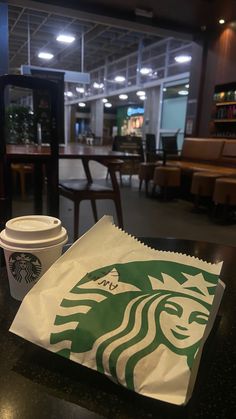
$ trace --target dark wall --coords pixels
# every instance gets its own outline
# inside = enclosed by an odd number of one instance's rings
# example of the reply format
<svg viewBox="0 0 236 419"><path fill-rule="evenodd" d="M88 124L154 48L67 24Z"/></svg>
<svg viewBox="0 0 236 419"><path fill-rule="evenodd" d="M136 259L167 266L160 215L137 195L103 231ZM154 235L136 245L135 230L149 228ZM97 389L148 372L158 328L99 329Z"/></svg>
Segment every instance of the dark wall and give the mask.
<svg viewBox="0 0 236 419"><path fill-rule="evenodd" d="M213 97L215 85L236 82L236 28L229 26L222 29L220 33L214 35L210 34L203 35L202 39L197 41L194 50L195 57L193 58L191 71L190 88L187 110L187 123L189 118L192 122L192 136L208 137L213 105Z"/></svg>

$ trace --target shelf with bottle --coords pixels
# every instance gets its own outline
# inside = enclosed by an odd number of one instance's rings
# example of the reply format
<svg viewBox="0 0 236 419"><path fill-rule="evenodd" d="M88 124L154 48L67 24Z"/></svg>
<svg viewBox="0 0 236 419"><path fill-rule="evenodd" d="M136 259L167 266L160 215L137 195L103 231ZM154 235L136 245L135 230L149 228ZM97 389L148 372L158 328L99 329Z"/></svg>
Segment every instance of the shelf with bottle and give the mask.
<svg viewBox="0 0 236 419"><path fill-rule="evenodd" d="M214 93L214 97L213 99L215 103L220 105L222 103L226 104L228 102L235 102L236 104L236 90L229 90L227 91L216 92Z"/></svg>
<svg viewBox="0 0 236 419"><path fill-rule="evenodd" d="M219 102L215 103L215 106L219 107L217 106L223 106L236 105L236 101L229 101L225 102Z"/></svg>
<svg viewBox="0 0 236 419"><path fill-rule="evenodd" d="M228 119L229 118L223 119L224 118L220 119L214 119L214 122L219 123L231 123L236 122L236 118Z"/></svg>
<svg viewBox="0 0 236 419"><path fill-rule="evenodd" d="M227 106L222 105L217 107L216 110L214 118L215 121L219 121L220 120L223 122L235 122L236 120L236 102L235 104Z"/></svg>
<svg viewBox="0 0 236 419"><path fill-rule="evenodd" d="M236 82L225 84L215 86L215 91L213 99L211 117L209 127L209 132L212 137L227 138L229 139L236 138Z"/></svg>

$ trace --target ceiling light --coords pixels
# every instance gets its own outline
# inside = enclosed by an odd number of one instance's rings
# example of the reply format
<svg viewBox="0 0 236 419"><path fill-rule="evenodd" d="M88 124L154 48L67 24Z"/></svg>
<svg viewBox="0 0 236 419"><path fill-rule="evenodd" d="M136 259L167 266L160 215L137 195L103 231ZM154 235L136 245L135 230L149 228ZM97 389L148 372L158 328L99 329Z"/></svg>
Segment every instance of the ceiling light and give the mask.
<svg viewBox="0 0 236 419"><path fill-rule="evenodd" d="M104 98L102 100L103 103L107 103L108 101L108 99Z"/></svg>
<svg viewBox="0 0 236 419"><path fill-rule="evenodd" d="M128 99L128 95L124 94L120 94L119 97L119 99L124 100Z"/></svg>
<svg viewBox="0 0 236 419"><path fill-rule="evenodd" d="M186 84L185 87L186 88L188 89L189 88L189 84Z"/></svg>
<svg viewBox="0 0 236 419"><path fill-rule="evenodd" d="M135 11L135 15L138 16L149 18L153 18L153 14L154 15L152 10L148 10L139 8L136 8Z"/></svg>
<svg viewBox="0 0 236 419"><path fill-rule="evenodd" d="M225 22L226 21L222 18L221 19L220 18L218 22L220 23L218 24L224 24Z"/></svg>
<svg viewBox="0 0 236 419"><path fill-rule="evenodd" d="M85 89L82 87L76 87L76 91L79 93L84 93Z"/></svg>
<svg viewBox="0 0 236 419"><path fill-rule="evenodd" d="M80 107L86 107L86 104L83 102L79 102L78 105Z"/></svg>
<svg viewBox="0 0 236 419"><path fill-rule="evenodd" d="M116 76L114 80L119 83L124 82L125 81L125 77L123 76L117 75L119 76Z"/></svg>
<svg viewBox="0 0 236 419"><path fill-rule="evenodd" d="M75 39L76 38L72 35L65 35L61 34L57 36L56 40L60 42L67 43L68 43L68 44L73 42Z"/></svg>
<svg viewBox="0 0 236 419"><path fill-rule="evenodd" d="M139 97L140 100L145 100L146 98L146 96L144 95L140 96Z"/></svg>
<svg viewBox="0 0 236 419"><path fill-rule="evenodd" d="M147 75L151 73L152 73L152 69L150 68L144 67L140 69L140 73L143 75Z"/></svg>
<svg viewBox="0 0 236 419"><path fill-rule="evenodd" d="M100 89L104 87L104 84L103 83L99 83L95 82L94 81L93 86L95 89Z"/></svg>
<svg viewBox="0 0 236 419"><path fill-rule="evenodd" d="M163 92L166 92L167 90L167 88L165 87L163 87Z"/></svg>
<svg viewBox="0 0 236 419"><path fill-rule="evenodd" d="M180 55L175 57L175 61L178 63L186 63L191 61L192 57L188 55Z"/></svg>
<svg viewBox="0 0 236 419"><path fill-rule="evenodd" d="M65 93L64 91L64 95L68 97L72 97L73 95L74 94L70 91L66 91Z"/></svg>
<svg viewBox="0 0 236 419"><path fill-rule="evenodd" d="M177 94L182 95L188 95L188 91L186 90L181 90L177 92L179 93Z"/></svg>
<svg viewBox="0 0 236 419"><path fill-rule="evenodd" d="M55 56L51 53L45 52L40 52L38 55L38 57L44 59L49 60L53 58Z"/></svg>
<svg viewBox="0 0 236 419"><path fill-rule="evenodd" d="M107 108L111 108L112 106L112 104L108 102L107 103L106 102L104 106Z"/></svg>
<svg viewBox="0 0 236 419"><path fill-rule="evenodd" d="M145 96L145 91L137 91L136 94L138 96Z"/></svg>

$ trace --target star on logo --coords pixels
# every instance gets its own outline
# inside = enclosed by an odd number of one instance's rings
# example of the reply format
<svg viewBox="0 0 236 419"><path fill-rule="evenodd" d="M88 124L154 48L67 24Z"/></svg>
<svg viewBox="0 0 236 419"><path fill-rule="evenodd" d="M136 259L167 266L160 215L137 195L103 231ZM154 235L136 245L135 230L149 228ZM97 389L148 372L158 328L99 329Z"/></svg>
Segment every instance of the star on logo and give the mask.
<svg viewBox="0 0 236 419"><path fill-rule="evenodd" d="M191 275L186 273L182 273L187 279L187 281L183 283L183 287L186 289L194 290L202 294L203 295L209 295L208 287L212 287L216 285L208 281L206 281L202 273L199 273L195 275Z"/></svg>

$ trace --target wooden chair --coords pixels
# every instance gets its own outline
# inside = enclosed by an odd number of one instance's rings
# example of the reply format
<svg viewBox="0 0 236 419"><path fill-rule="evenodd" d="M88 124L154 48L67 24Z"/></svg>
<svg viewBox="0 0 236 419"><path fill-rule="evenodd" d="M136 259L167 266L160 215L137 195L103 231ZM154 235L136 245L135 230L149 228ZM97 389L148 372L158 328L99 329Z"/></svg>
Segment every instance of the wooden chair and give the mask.
<svg viewBox="0 0 236 419"><path fill-rule="evenodd" d="M156 142L156 138L155 134L147 133L146 136L145 144L145 148L146 162L150 163L151 162L155 162L158 160L159 156L157 155Z"/></svg>
<svg viewBox="0 0 236 419"><path fill-rule="evenodd" d="M101 200L106 199L113 200L115 205L119 227L123 228L123 219L119 185L116 176L116 171L120 171L123 161L118 159L106 161L105 160L101 163L108 169L111 181L111 187L94 182L91 177L87 175L89 168L89 163L92 159L92 158L88 161L83 161L83 163L87 179L83 180L79 179L72 179L64 180L59 182L59 193L63 196L73 201L74 203L74 241L79 237L79 214L80 202L84 200L90 200L95 222L99 220L98 219L96 204L96 200Z"/></svg>
<svg viewBox="0 0 236 419"><path fill-rule="evenodd" d="M119 151L131 153L135 154L139 154L140 156L139 158L130 160L126 159L121 167L120 172L120 180L122 185L122 175L128 175L131 182L132 175L139 174L140 163L144 161L144 153L142 139L141 137L127 136L116 136L113 142L112 149L114 151Z"/></svg>
<svg viewBox="0 0 236 419"><path fill-rule="evenodd" d="M16 163L12 163L11 166L11 172L12 170L14 184L16 185L16 175L19 175L20 187L22 201L26 199L26 183L25 181L27 173L32 175L34 169L33 164Z"/></svg>
<svg viewBox="0 0 236 419"><path fill-rule="evenodd" d="M171 136L163 136L162 134L161 139L162 149L158 150L161 151L162 151L163 155L162 160L164 166L166 163L167 159L170 160L172 159L177 160L179 157L179 153L177 141L177 139L178 133L179 129L176 134Z"/></svg>

